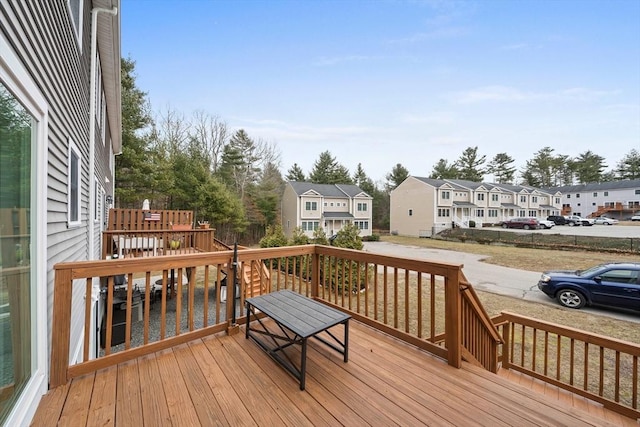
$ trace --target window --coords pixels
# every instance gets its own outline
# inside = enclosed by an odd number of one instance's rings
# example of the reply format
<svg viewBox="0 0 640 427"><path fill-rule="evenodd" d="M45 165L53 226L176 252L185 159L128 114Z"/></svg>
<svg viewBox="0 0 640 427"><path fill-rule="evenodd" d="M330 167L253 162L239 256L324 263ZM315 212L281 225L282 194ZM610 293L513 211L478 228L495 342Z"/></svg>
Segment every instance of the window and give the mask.
<svg viewBox="0 0 640 427"><path fill-rule="evenodd" d="M491 196L492 196L491 200L494 202L497 202L499 199L498 194L492 194Z"/></svg>
<svg viewBox="0 0 640 427"><path fill-rule="evenodd" d="M303 231L314 231L318 229L319 225L319 221L302 221L301 227Z"/></svg>
<svg viewBox="0 0 640 427"><path fill-rule="evenodd" d="M413 210L411 209L408 210L408 215L411 216L412 216L413 212Z"/></svg>
<svg viewBox="0 0 640 427"><path fill-rule="evenodd" d="M532 203L537 203L538 201L538 197L536 196L532 196Z"/></svg>
<svg viewBox="0 0 640 427"><path fill-rule="evenodd" d="M81 191L81 182L80 178L81 168L81 159L80 152L76 145L69 139L68 166L68 201L67 199L68 221L69 225L79 225L81 221L80 213Z"/></svg>
<svg viewBox="0 0 640 427"><path fill-rule="evenodd" d="M101 218L101 214L102 202L104 198L103 190L99 184L98 179L94 178L94 219L93 217L94 222L99 222Z"/></svg>
<svg viewBox="0 0 640 427"><path fill-rule="evenodd" d="M438 208L438 217L443 217L447 218L450 217L450 209L448 208Z"/></svg>
<svg viewBox="0 0 640 427"><path fill-rule="evenodd" d="M498 216L498 210L496 209L489 209L488 212L488 217L493 218L497 218Z"/></svg>
<svg viewBox="0 0 640 427"><path fill-rule="evenodd" d="M578 194L580 193L576 194L576 198L580 198L580 194Z"/></svg>
<svg viewBox="0 0 640 427"><path fill-rule="evenodd" d="M305 205L305 209L309 211L313 211L317 210L317 202L313 202L307 201Z"/></svg>
<svg viewBox="0 0 640 427"><path fill-rule="evenodd" d="M525 195L521 195L520 198L520 202L526 203L527 199Z"/></svg>
<svg viewBox="0 0 640 427"><path fill-rule="evenodd" d="M354 224L361 230L368 230L368 221L355 221Z"/></svg>
<svg viewBox="0 0 640 427"><path fill-rule="evenodd" d="M484 217L484 209L477 209L476 212L476 216L481 218Z"/></svg>
<svg viewBox="0 0 640 427"><path fill-rule="evenodd" d="M605 191L604 194L604 196L608 196L609 195L608 191Z"/></svg>
<svg viewBox="0 0 640 427"><path fill-rule="evenodd" d="M526 211L524 210L518 210L517 213L518 216L521 217L525 217L526 215Z"/></svg>
<svg viewBox="0 0 640 427"><path fill-rule="evenodd" d="M571 195L569 194L567 194L567 199L570 199L571 197Z"/></svg>
<svg viewBox="0 0 640 427"><path fill-rule="evenodd" d="M528 216L531 217L537 217L537 211L535 210L530 210Z"/></svg>
<svg viewBox="0 0 640 427"><path fill-rule="evenodd" d="M598 193L597 192L593 192L593 197L597 197L598 195Z"/></svg>
<svg viewBox="0 0 640 427"><path fill-rule="evenodd" d="M358 203L357 206L357 210L360 211L366 211L368 210L367 205L367 203Z"/></svg>
<svg viewBox="0 0 640 427"><path fill-rule="evenodd" d="M477 196L477 200L480 201L484 201L485 199L485 194L481 193L478 193Z"/></svg>
<svg viewBox="0 0 640 427"><path fill-rule="evenodd" d="M450 191L442 191L442 198L443 200L447 200L450 199Z"/></svg>
<svg viewBox="0 0 640 427"><path fill-rule="evenodd" d="M333 207L334 205L333 201L332 203L331 201L330 206Z"/></svg>
<svg viewBox="0 0 640 427"><path fill-rule="evenodd" d="M640 189L636 189L635 191L635 195L640 195Z"/></svg>
<svg viewBox="0 0 640 427"><path fill-rule="evenodd" d="M324 202L324 207L327 207L328 203L326 202Z"/></svg>
<svg viewBox="0 0 640 427"><path fill-rule="evenodd" d="M560 204L560 199L561 198L557 197L555 199L555 204Z"/></svg>
<svg viewBox="0 0 640 427"><path fill-rule="evenodd" d="M620 269L618 270L610 270L600 275L603 281L621 283L625 284L632 283L636 283L638 279L638 272L631 270L624 270Z"/></svg>
<svg viewBox="0 0 640 427"><path fill-rule="evenodd" d="M68 0L68 5L74 30L79 47L82 48L81 42L81 38L83 26L83 8L84 0Z"/></svg>

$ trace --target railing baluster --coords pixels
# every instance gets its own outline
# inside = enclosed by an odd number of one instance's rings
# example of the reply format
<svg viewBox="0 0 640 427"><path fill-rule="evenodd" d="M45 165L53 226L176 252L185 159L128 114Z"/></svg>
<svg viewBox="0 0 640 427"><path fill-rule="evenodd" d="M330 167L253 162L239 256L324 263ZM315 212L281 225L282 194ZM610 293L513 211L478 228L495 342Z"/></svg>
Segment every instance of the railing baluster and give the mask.
<svg viewBox="0 0 640 427"><path fill-rule="evenodd" d="M147 271L145 274L145 302L143 334L143 341L144 345L148 344L149 340L149 332L150 316L151 294L151 272Z"/></svg>
<svg viewBox="0 0 640 427"><path fill-rule="evenodd" d="M92 297L93 288L92 281L93 277L89 277L86 281L85 292L85 316L84 320L85 324L84 333L83 361L89 360L90 332L90 328L86 326L91 324L91 314L93 302ZM98 326L96 324L96 329Z"/></svg>
<svg viewBox="0 0 640 427"><path fill-rule="evenodd" d="M585 341L584 344L584 376L583 390L588 390L589 364L589 343Z"/></svg>
<svg viewBox="0 0 640 427"><path fill-rule="evenodd" d="M405 326L405 332L409 333L410 329L410 325L409 318L410 313L409 302L410 298L409 279L409 270L405 268L404 283L405 281L404 302L404 308L405 316L404 320Z"/></svg>
<svg viewBox="0 0 640 427"><path fill-rule="evenodd" d="M422 311L422 301L423 297L422 292L422 273L417 271L417 336L423 339Z"/></svg>
<svg viewBox="0 0 640 427"><path fill-rule="evenodd" d="M394 289L393 290L394 294L393 305L393 325L396 330L399 322L398 319L398 315L399 315L398 311L399 297L398 292L399 294L398 285L399 287L398 278L398 269L396 266L393 270Z"/></svg>

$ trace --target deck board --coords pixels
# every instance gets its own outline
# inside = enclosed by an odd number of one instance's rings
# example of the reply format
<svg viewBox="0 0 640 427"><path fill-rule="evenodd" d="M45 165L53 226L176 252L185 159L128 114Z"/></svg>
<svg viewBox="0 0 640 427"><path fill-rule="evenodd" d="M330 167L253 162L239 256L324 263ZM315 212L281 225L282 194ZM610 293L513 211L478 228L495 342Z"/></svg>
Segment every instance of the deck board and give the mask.
<svg viewBox="0 0 640 427"><path fill-rule="evenodd" d="M216 425L350 426L383 425L479 426L577 426L638 425L634 421L557 392L530 381L523 378L522 383L536 389L518 384L520 376L507 372L497 375L465 363L461 369L452 368L440 359L352 320L350 330L350 355L348 363L344 363L341 356L315 340L309 342L306 391L300 391L297 380L277 364L251 340L245 339L244 334L211 336L74 379L70 384L53 390L43 398L32 425L83 425L209 426ZM291 347L288 351L294 358L299 350ZM571 406L573 400L584 409Z"/></svg>

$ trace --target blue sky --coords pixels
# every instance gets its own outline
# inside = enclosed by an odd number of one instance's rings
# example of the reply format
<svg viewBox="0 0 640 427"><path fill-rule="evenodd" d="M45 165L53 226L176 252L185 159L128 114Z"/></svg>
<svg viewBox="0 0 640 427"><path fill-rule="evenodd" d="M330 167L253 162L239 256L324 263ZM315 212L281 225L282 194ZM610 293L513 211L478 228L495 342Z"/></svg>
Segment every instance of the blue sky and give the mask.
<svg viewBox="0 0 640 427"><path fill-rule="evenodd" d="M449 1L445 0L289 1L121 0L122 54L136 61L137 86L147 93L155 115L170 108L190 118L196 110L220 117L233 130L244 128L250 136L276 145L280 153L283 175L296 162L308 173L321 152L328 150L353 173L359 162L372 179L380 181L399 162L414 176L428 176L440 157L454 162L467 147L475 147L490 160L495 154L505 152L514 158L519 169L545 145L554 148L556 154L575 156L588 150L605 157L610 168L632 149L640 149L640 0L524 0Z"/></svg>

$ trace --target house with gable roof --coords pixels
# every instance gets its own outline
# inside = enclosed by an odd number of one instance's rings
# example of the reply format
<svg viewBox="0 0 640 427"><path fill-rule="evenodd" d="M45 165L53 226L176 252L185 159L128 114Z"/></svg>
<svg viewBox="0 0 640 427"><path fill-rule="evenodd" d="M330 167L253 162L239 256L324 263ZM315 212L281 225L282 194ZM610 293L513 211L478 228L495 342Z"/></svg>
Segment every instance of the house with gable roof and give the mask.
<svg viewBox="0 0 640 427"><path fill-rule="evenodd" d="M307 236L313 237L314 231L322 227L328 236L332 236L349 223L355 224L360 230L360 237L372 235L372 197L357 186L350 184L319 184L308 182L291 181L286 184L282 200L281 217L281 223L285 234L289 239L296 227L300 227Z"/></svg>
<svg viewBox="0 0 640 427"><path fill-rule="evenodd" d="M550 192L527 186L475 182L462 180L436 179L410 176L390 193L390 229L392 233L407 236L429 237L444 229L455 226L465 228L474 222L476 227L494 225L514 217L545 217L559 214L561 207L561 192Z"/></svg>

